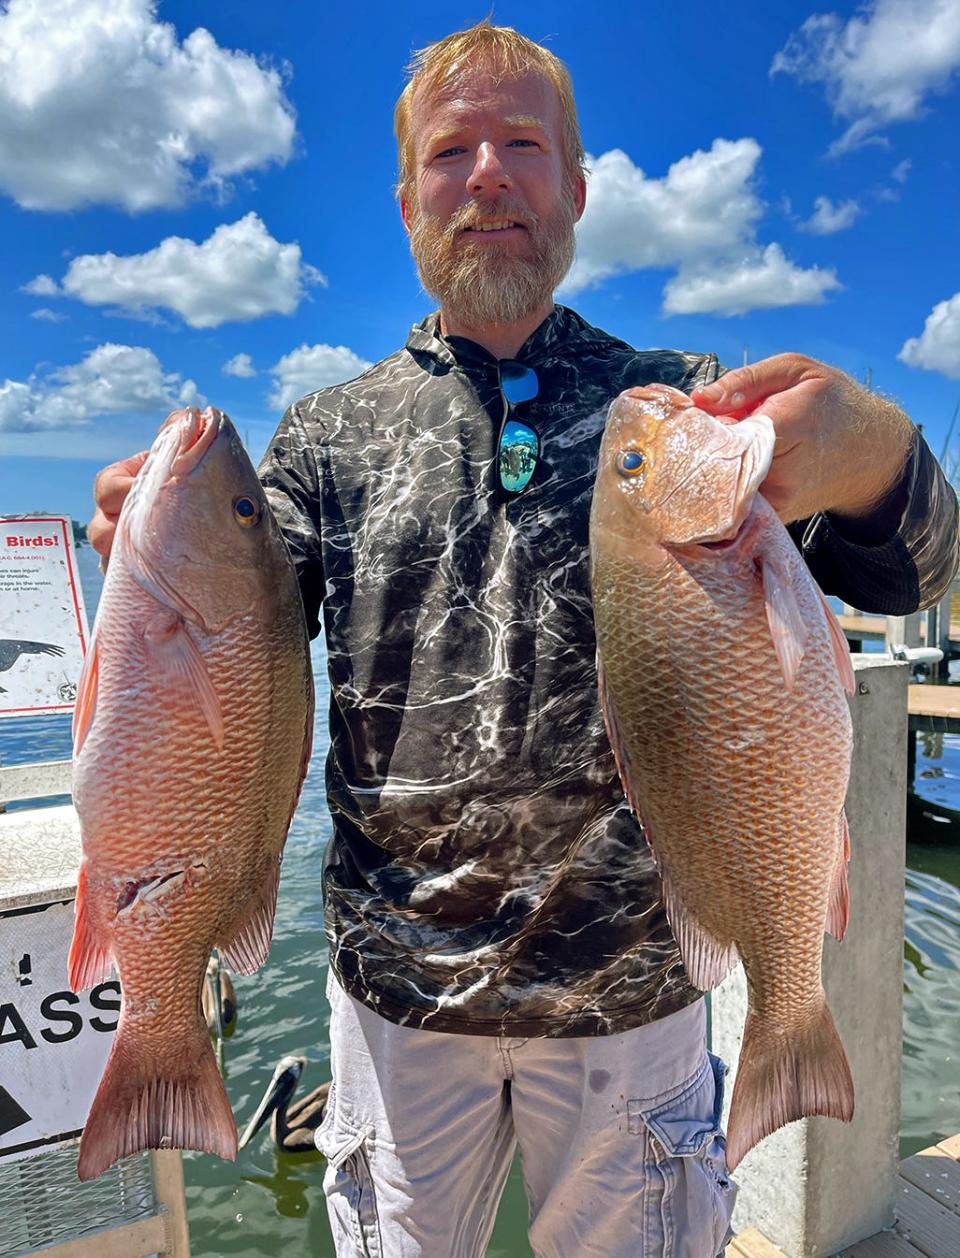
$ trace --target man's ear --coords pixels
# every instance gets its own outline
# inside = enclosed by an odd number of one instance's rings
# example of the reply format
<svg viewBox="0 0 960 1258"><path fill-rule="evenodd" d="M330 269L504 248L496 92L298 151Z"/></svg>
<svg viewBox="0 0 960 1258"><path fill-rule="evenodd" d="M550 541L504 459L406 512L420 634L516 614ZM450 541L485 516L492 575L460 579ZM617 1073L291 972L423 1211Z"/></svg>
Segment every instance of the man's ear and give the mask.
<svg viewBox="0 0 960 1258"><path fill-rule="evenodd" d="M400 213L404 228L409 236L411 230L411 225L412 213L408 197L405 192L401 192L399 199Z"/></svg>
<svg viewBox="0 0 960 1258"><path fill-rule="evenodd" d="M574 181L574 203L576 220L579 221L584 211L586 199L586 180L582 173L578 173Z"/></svg>

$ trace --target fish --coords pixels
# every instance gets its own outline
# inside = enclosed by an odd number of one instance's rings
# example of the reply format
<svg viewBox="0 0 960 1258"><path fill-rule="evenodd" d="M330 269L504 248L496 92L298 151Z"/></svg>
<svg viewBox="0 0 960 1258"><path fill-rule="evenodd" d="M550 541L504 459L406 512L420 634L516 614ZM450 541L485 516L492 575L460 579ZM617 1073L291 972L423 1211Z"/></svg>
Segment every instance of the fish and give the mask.
<svg viewBox="0 0 960 1258"><path fill-rule="evenodd" d="M596 632L600 703L626 798L639 819L661 875L665 910L691 984L710 991L742 960L750 997L725 1138L731 1171L759 1141L793 1119L820 1114L851 1121L855 1092L850 1067L823 988L821 970L824 931L842 940L849 918L849 834L844 808L853 743L847 696L855 686L845 635L780 518L759 490L774 458L773 421L761 413L736 422L705 414L684 394L663 384L625 390L610 406L601 443L590 520L590 575Z"/></svg>
<svg viewBox="0 0 960 1258"><path fill-rule="evenodd" d="M196 1149L235 1159L238 1133L201 1010L201 992L211 950L217 946L225 964L240 974L252 974L265 962L270 947L283 848L309 762L313 722L313 689L305 619L293 563L250 461L228 416L211 407L176 410L164 421L120 514L88 653L82 669L74 715L74 798L83 844L67 977L74 991L84 990L118 972L123 1000L115 1038L82 1134L77 1167L80 1180L92 1179L120 1158L148 1148Z"/></svg>

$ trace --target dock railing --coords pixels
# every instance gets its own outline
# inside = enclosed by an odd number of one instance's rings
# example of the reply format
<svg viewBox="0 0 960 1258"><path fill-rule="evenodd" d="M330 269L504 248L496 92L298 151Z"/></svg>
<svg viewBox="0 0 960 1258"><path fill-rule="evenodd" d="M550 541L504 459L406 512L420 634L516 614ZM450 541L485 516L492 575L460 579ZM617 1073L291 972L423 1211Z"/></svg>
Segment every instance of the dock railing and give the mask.
<svg viewBox="0 0 960 1258"><path fill-rule="evenodd" d="M776 1132L748 1154L735 1174L740 1190L733 1221L737 1231L755 1227L789 1258L824 1258L893 1224L900 1120L908 665L881 657L854 656L856 691L851 703L854 737L853 761L847 806L852 848L850 868L850 924L843 943L825 938L823 969L825 989L851 1065L856 1093L855 1116L850 1125L826 1118L804 1119ZM711 1040L713 1049L731 1066L727 1102L732 1088L747 1002L744 973L740 966L711 997Z"/></svg>
<svg viewBox="0 0 960 1258"><path fill-rule="evenodd" d="M81 998L68 991L66 965L80 856L79 824L71 803L3 811L7 804L70 794L69 761L0 768L0 1022L5 1032L0 1041L0 1258L16 1258L42 1250L44 1258L190 1258L181 1154L170 1150L143 1153L123 1160L94 1180L81 1184L76 1174L76 1143L111 1040L118 1000L104 991L98 1004L88 992Z"/></svg>

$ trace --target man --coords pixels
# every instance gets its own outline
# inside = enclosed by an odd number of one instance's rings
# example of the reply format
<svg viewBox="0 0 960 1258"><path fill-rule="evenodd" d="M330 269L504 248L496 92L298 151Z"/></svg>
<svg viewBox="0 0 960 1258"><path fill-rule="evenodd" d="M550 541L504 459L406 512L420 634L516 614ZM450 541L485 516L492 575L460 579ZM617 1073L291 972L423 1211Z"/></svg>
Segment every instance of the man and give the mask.
<svg viewBox="0 0 960 1258"><path fill-rule="evenodd" d="M552 54L509 29L483 23L426 49L396 109L400 209L423 282L441 308L413 329L404 348L351 382L314 393L289 409L263 462L261 475L296 562L312 634L323 612L331 687L328 793L334 831L323 870L331 969L333 1095L318 1142L329 1160L325 1183L338 1254L475 1258L483 1253L517 1141L530 1203L530 1241L539 1258L714 1258L726 1242L734 1191L725 1171L719 1122L723 1066L705 1050L703 1002L687 980L665 917L650 853L621 793L597 704L587 554L589 504L605 407L624 388L658 380L686 390L712 412L745 415L761 405L778 429L777 455L765 488L824 588L866 608L902 613L940 597L957 566L956 499L903 412L824 364L786 354L722 376L715 356L633 349L553 303L552 293L572 260L574 223L585 207L583 156L568 74ZM516 496L504 491L495 454L505 408L502 360L520 359L529 396L516 414L540 435L533 480ZM101 473L91 539L103 553L140 456Z"/></svg>

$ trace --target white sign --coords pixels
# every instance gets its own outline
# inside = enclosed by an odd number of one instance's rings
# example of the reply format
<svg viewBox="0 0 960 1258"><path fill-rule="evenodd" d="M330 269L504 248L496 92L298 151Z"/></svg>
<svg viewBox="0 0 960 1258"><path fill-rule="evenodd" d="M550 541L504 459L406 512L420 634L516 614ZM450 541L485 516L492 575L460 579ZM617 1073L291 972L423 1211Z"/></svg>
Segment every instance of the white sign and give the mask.
<svg viewBox="0 0 960 1258"><path fill-rule="evenodd" d="M80 1134L102 1074L118 1020L120 1005L119 983L115 980L105 981L85 993L75 994L67 983L67 957L73 930L74 906L71 902L6 910L0 914L0 1161L31 1156L65 1144Z"/></svg>
<svg viewBox="0 0 960 1258"><path fill-rule="evenodd" d="M88 637L87 622L73 544L71 521L65 517L0 517L0 717L72 711Z"/></svg>

